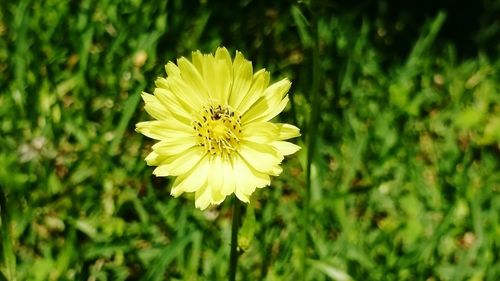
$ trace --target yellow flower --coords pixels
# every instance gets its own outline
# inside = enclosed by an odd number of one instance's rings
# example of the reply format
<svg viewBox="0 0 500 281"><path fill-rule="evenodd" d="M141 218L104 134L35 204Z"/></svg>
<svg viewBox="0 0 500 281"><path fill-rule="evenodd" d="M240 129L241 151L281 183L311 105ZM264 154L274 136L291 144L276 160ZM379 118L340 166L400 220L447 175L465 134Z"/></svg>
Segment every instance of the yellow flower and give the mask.
<svg viewBox="0 0 500 281"><path fill-rule="evenodd" d="M137 123L136 130L141 133L160 142L152 146L153 150L145 159L148 165L157 166L153 173L157 176L176 176L170 193L176 197L185 192L195 192L195 204L197 208L204 209L212 204L220 204L228 195L235 194L242 202L248 202L251 194L258 188L270 185L270 176L278 176L282 171L280 165L285 155L291 155L301 148L284 140L299 136L299 129L293 125L268 122L283 110L289 99L287 95L291 82L286 78L269 86L270 74L263 69L253 73L252 64L238 51L233 61L226 48L217 48L215 55L202 53L198 51L192 53L192 62L182 56L177 61L177 65L171 62L166 65L167 78L157 78L154 95L142 93L146 111L157 120Z"/></svg>

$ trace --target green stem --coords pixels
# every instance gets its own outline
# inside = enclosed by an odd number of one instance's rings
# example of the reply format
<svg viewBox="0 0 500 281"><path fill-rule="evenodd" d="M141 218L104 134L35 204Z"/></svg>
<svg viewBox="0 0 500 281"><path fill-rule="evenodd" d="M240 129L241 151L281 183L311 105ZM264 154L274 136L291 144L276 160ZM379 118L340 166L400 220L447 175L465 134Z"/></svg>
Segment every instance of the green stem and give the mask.
<svg viewBox="0 0 500 281"><path fill-rule="evenodd" d="M238 258L237 244L238 242L238 231L240 223L240 218L241 214L240 213L241 206L240 200L234 197L233 202L232 226L231 241L230 258L229 273L229 281L235 281L236 277Z"/></svg>

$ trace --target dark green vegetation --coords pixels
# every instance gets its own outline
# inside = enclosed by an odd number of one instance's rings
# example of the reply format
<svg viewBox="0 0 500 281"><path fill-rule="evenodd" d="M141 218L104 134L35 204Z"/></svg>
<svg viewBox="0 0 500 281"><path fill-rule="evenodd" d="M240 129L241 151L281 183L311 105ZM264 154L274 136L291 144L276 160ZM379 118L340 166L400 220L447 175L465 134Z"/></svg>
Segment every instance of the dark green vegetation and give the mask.
<svg viewBox="0 0 500 281"><path fill-rule="evenodd" d="M155 4L139 0L119 1L1 0L0 9L0 206L1 217L0 280L225 280L228 268L231 209L229 200L211 211L199 212L191 199L170 197L167 178L155 178L143 160L153 142L134 132L135 122L150 119L142 109L139 92L152 90L155 77L164 75L163 64L195 49L210 52L220 45L243 52L257 68L266 67L275 81L287 75L293 82L290 105L279 118L302 127L301 153L285 160L283 175L274 180L271 188L259 190L253 195L255 225L245 226L246 233L256 233L248 249L240 257L238 273L239 280L296 280L301 275L302 251L307 246L307 280L500 280L500 77L498 1L478 1L476 5L448 8L426 3L405 7L393 1L363 2L351 6L262 1L167 1ZM306 159L311 159L310 192L306 192ZM310 199L306 225L304 219L305 197ZM312 109L311 95L317 91L319 99ZM313 142L308 152L306 139Z"/></svg>

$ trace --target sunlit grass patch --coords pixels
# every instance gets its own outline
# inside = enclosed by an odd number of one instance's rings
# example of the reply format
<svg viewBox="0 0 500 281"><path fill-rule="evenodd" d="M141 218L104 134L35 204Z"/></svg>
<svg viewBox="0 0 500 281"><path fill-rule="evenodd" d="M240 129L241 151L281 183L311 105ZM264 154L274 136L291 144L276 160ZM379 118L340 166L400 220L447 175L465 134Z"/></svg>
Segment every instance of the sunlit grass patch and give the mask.
<svg viewBox="0 0 500 281"><path fill-rule="evenodd" d="M297 124L304 136L297 141L304 149L282 162L283 174L274 180L270 189L252 195L256 223L252 242L245 250L238 269L241 280L294 280L300 277L302 263L306 262L308 280L381 280L495 280L499 274L499 140L499 58L489 38L498 33L498 24L488 18L498 9L493 6L483 13L484 27L472 36L478 52L464 54L462 46L445 38L451 13L422 13L423 22L408 21L417 16L384 14L384 5L354 7L295 4L248 1L224 5L215 3L171 1L165 4L131 1L121 3L84 1L76 3L21 1L0 4L0 140L1 230L0 279L37 280L221 280L227 279L231 211L228 204L202 212L192 207L191 198L171 198L168 179L153 176L143 160L155 143L134 132L134 124L148 118L141 105L140 92L154 88L152 77L163 76L163 64L198 48L205 54L224 44L232 52L239 49L252 59L256 69L266 67L277 79L288 76L292 84L289 103L276 121ZM301 219L305 196L307 152L315 151L310 157L310 205L306 229ZM319 57L318 103L312 107L314 51ZM317 113L317 130L312 134L310 115ZM314 140L314 150L307 149L307 138Z"/></svg>

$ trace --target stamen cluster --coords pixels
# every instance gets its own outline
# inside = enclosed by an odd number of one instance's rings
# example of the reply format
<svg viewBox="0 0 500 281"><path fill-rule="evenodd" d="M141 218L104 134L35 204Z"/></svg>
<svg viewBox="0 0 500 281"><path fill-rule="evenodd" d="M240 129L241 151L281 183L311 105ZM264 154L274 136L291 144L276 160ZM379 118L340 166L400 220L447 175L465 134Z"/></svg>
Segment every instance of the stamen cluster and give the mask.
<svg viewBox="0 0 500 281"><path fill-rule="evenodd" d="M232 153L236 150L240 141L241 127L241 116L227 106L215 105L211 105L202 109L199 120L193 121L193 129L197 132L199 139L199 145L205 148L208 153L212 155L219 155L225 158L230 158Z"/></svg>

